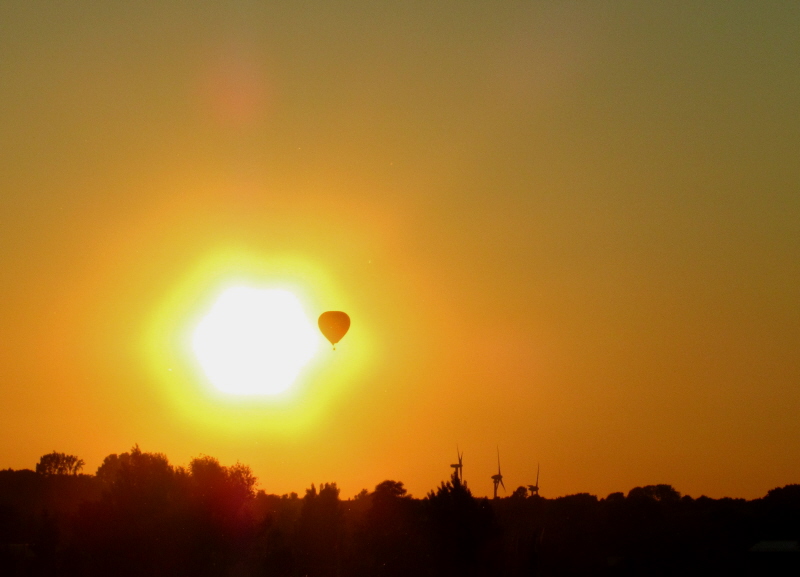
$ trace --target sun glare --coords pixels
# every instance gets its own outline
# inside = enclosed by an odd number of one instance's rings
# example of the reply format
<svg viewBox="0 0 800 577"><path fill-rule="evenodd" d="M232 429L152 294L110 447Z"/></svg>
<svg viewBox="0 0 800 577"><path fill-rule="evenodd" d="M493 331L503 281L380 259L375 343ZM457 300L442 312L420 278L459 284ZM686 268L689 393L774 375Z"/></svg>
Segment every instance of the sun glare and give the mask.
<svg viewBox="0 0 800 577"><path fill-rule="evenodd" d="M286 290L236 287L227 290L221 295L194 331L192 342L194 352L204 372L214 386L225 393L240 395L274 395L287 390L317 350L320 338L306 315L298 299Z"/></svg>

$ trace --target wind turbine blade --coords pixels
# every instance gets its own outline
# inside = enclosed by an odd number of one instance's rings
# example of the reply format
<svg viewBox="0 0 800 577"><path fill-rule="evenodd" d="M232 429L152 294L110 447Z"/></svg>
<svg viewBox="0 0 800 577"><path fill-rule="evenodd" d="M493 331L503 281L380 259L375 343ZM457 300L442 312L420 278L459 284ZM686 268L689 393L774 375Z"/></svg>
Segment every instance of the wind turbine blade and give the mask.
<svg viewBox="0 0 800 577"><path fill-rule="evenodd" d="M500 479L500 483L504 490L506 489L505 487L502 479Z"/></svg>
<svg viewBox="0 0 800 577"><path fill-rule="evenodd" d="M536 485L538 489L539 483L539 463L537 463L537 472Z"/></svg>

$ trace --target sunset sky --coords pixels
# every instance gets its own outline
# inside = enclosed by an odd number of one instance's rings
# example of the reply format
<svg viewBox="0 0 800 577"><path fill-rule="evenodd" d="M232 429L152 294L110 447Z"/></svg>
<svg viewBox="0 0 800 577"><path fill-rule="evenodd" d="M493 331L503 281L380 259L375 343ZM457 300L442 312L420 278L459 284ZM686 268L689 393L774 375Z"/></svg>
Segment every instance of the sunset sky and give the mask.
<svg viewBox="0 0 800 577"><path fill-rule="evenodd" d="M736 1L679 2L405 1L65 2L14 0L0 3L0 468L33 468L41 455L54 450L79 455L92 474L105 456L139 447L166 454L178 466L201 454L249 464L267 493L301 492L313 482L336 481L347 498L386 479L401 480L419 498L449 476L457 447L464 451L464 477L476 495L491 495L498 446L507 489L533 483L540 462L542 496L551 497L585 491L602 496L639 485L669 483L684 494L754 498L777 486L800 482L800 2ZM222 291L234 285L289 290L314 322L324 310L346 310L353 326L334 352L325 342L285 396L244 398L214 390L190 352L189 336Z"/></svg>

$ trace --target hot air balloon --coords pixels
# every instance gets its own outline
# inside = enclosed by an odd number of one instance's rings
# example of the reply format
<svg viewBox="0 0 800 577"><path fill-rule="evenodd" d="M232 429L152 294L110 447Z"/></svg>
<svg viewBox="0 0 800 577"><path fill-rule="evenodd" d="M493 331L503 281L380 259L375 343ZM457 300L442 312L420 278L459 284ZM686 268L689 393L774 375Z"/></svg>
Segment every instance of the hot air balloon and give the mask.
<svg viewBox="0 0 800 577"><path fill-rule="evenodd" d="M350 318L346 313L339 311L328 311L321 314L318 320L318 325L321 332L331 343L335 351L335 346L347 332L350 326Z"/></svg>

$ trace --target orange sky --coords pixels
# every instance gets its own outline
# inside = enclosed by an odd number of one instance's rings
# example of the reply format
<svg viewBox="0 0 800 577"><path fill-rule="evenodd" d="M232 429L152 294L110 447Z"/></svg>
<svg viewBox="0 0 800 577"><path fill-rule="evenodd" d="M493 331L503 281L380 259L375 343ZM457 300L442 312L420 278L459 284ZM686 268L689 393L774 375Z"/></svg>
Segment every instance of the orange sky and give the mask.
<svg viewBox="0 0 800 577"><path fill-rule="evenodd" d="M40 455L55 450L78 454L92 473L105 455L139 445L182 464L201 453L250 464L267 492L301 491L313 482L337 481L348 497L387 478L404 481L417 497L446 478L458 444L465 453L464 475L476 494L489 495L497 445L508 489L533 482L539 461L543 496L626 491L637 485L668 483L691 495L758 497L774 486L800 482L800 161L800 5L788 2L506 2L264 2L236 1L134 5L100 2L3 2L0 14L0 467L33 468ZM331 308L349 311L353 328L335 353L323 350L288 402L244 405L210 394L181 350L180 337L219 287L239 280L293 288L313 316Z"/></svg>

